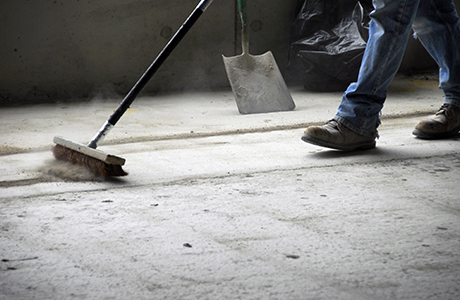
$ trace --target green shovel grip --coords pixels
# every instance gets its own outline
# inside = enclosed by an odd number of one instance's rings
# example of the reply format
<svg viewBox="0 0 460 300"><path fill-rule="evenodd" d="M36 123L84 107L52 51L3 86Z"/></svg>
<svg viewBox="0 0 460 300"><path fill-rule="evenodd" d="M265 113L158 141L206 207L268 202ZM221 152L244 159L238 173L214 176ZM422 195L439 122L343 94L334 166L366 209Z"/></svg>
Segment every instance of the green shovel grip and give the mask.
<svg viewBox="0 0 460 300"><path fill-rule="evenodd" d="M247 8L246 10L247 4L247 0L238 0L238 8L241 21L242 29L242 46L243 54L245 54L249 53L249 40L248 36L247 17Z"/></svg>

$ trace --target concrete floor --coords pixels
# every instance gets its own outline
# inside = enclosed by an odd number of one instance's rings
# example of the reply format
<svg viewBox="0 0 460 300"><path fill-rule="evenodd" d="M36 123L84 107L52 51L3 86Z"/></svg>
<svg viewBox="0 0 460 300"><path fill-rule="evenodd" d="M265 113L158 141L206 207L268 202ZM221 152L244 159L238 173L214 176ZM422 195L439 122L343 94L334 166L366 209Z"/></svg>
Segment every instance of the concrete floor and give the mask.
<svg viewBox="0 0 460 300"><path fill-rule="evenodd" d="M1 140L0 177L0 299L460 299L460 202L458 182L460 175L459 138L441 141L423 141L410 134L419 119L436 111L442 103L442 94L434 80L400 77L392 82L376 149L351 153L333 151L304 143L299 140L305 126L324 122L332 117L340 100L340 93L316 94L292 88L292 94L297 106L296 111L255 115L239 115L230 91L192 93L139 98L110 134L101 150L128 159L125 168L131 175L120 179L106 180L56 162L49 151L53 136L60 135L79 142L88 142L121 99L81 103L64 103L0 109Z"/></svg>

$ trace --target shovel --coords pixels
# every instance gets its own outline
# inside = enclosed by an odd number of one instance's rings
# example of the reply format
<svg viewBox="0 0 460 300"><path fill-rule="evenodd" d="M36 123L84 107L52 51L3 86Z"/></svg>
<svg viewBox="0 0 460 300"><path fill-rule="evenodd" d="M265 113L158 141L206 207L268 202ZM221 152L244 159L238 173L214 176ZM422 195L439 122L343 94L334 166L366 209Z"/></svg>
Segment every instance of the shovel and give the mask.
<svg viewBox="0 0 460 300"><path fill-rule="evenodd" d="M295 106L292 98L271 51L261 55L249 55L249 44L247 22L246 0L238 0L239 14L241 19L242 29L242 54L234 57L223 57L224 63L228 77L240 114L263 113L294 110Z"/></svg>

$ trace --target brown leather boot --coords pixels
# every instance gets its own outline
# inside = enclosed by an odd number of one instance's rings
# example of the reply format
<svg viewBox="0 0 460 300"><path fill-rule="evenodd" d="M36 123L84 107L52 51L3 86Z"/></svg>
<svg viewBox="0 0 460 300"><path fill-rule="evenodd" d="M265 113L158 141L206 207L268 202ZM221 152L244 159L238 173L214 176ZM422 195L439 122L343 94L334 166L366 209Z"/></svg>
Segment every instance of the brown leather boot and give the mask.
<svg viewBox="0 0 460 300"><path fill-rule="evenodd" d="M372 149L376 146L375 137L368 137L362 136L352 131L335 120L332 120L322 126L311 126L306 129L301 139L306 142L320 146L347 151Z"/></svg>
<svg viewBox="0 0 460 300"><path fill-rule="evenodd" d="M435 115L422 120L417 124L413 133L417 137L425 139L437 139L448 138L457 135L460 130L460 107L455 106L450 104L444 104Z"/></svg>

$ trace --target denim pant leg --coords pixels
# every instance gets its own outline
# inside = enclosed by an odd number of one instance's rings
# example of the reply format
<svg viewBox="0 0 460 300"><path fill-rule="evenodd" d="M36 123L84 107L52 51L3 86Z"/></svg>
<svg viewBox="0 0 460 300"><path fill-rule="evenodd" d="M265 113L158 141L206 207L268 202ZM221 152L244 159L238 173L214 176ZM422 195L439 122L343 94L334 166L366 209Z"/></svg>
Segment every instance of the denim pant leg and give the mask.
<svg viewBox="0 0 460 300"><path fill-rule="evenodd" d="M364 136L377 136L377 128L380 123L379 116L387 95L387 88L397 72L401 63L410 33L411 27L421 0L374 0L374 11L370 14L371 20L369 31L369 38L364 55L357 82L350 85L344 94L340 105L334 118L353 131Z"/></svg>
<svg viewBox="0 0 460 300"><path fill-rule="evenodd" d="M445 104L452 104L460 107L460 21L452 0L421 0L413 26L416 36L421 42L440 67L440 86L443 90L445 95Z"/></svg>

